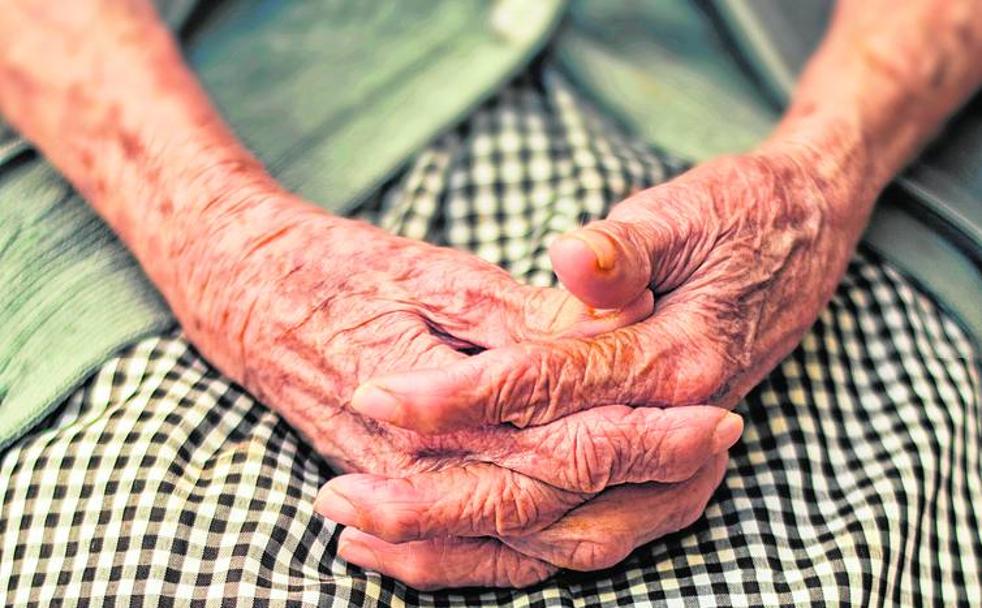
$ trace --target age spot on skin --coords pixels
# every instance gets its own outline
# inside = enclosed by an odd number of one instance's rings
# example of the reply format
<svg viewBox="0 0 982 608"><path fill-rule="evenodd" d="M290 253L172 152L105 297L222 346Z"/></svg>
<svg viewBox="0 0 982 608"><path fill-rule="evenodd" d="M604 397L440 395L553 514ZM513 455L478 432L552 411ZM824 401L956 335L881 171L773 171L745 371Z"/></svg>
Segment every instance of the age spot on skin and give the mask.
<svg viewBox="0 0 982 608"><path fill-rule="evenodd" d="M82 150L79 156L79 160L83 168L87 171L91 170L93 165L94 159L92 153L88 150Z"/></svg>
<svg viewBox="0 0 982 608"><path fill-rule="evenodd" d="M145 152L144 146L140 142L133 134L127 131L119 130L118 138L124 153L128 159L134 160L143 156Z"/></svg>

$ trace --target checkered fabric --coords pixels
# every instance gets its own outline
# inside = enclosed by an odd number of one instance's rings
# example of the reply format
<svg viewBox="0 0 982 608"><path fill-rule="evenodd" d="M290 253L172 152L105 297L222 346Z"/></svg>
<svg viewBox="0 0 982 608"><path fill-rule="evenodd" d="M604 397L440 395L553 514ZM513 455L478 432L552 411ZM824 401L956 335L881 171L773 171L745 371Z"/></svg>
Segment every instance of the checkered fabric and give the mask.
<svg viewBox="0 0 982 608"><path fill-rule="evenodd" d="M311 502L331 471L284 422L209 366L179 333L146 339L105 364L46 425L10 448L0 459L0 597L5 605L236 606L294 605L585 606L642 604L745 606L778 605L922 606L979 605L982 600L982 473L979 358L957 325L908 280L870 254L859 253L835 296L798 349L739 406L747 421L744 440L733 449L729 473L698 524L637 550L625 563L601 573L564 573L531 589L421 593L335 558L338 526L313 514ZM534 283L552 283L545 247L552 236L604 212L632 190L661 182L682 165L630 139L578 99L561 78L547 68L515 83L458 129L434 142L365 212L394 232L471 250Z"/></svg>

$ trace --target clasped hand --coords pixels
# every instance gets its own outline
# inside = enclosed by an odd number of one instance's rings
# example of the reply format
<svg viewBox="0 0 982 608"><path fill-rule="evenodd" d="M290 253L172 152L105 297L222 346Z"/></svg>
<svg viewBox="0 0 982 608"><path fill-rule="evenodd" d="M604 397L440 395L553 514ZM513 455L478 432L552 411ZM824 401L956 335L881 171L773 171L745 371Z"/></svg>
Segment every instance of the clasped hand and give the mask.
<svg viewBox="0 0 982 608"><path fill-rule="evenodd" d="M566 291L521 286L498 268L468 254L397 237L362 223L334 218L286 194L273 191L243 212L243 223L265 223L234 263L239 280L215 286L203 296L234 303L221 312L184 325L192 339L251 391L285 417L342 474L326 483L315 502L316 511L344 525L338 553L350 562L397 577L418 588L477 585L526 587L561 569L592 570L613 566L639 545L689 525L699 517L724 473L727 452L743 431L740 417L727 411L791 349L815 317L836 283L821 269L845 265L851 245L823 238L831 221L826 196L793 157L759 154L717 160L618 204L609 217L556 240L550 252Z"/></svg>

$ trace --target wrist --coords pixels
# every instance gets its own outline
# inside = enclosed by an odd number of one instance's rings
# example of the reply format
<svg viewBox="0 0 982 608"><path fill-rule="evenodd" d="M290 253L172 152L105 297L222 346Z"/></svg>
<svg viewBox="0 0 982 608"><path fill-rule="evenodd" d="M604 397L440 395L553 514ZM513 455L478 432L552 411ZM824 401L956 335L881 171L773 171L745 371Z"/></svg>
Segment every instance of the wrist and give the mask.
<svg viewBox="0 0 982 608"><path fill-rule="evenodd" d="M162 252L156 264L143 263L189 338L221 370L239 382L245 383L245 336L256 311L262 309L264 298L275 297L277 281L289 270L284 267L292 262L291 256L276 256L277 243L289 239L290 233L311 213L306 205L278 189L252 183L228 184L211 199L202 196L200 205L172 221L163 231Z"/></svg>
<svg viewBox="0 0 982 608"><path fill-rule="evenodd" d="M980 25L971 2L924 2L899 5L860 1L838 3L828 34L800 76L790 106L772 138L800 137L820 143L812 145L837 158L848 157L863 168L866 188L876 194L896 176L941 127L946 117L961 104L982 81L982 64L976 61L981 38L971 35Z"/></svg>
<svg viewBox="0 0 982 608"><path fill-rule="evenodd" d="M262 170L257 161L227 154L198 155L168 151L164 154L149 156L137 167L131 165L117 172L118 177L110 188L88 198L137 258L155 284L165 292L175 270L186 262L197 241L208 238L215 224L250 207L255 207L275 191L275 186ZM156 165L166 165L166 170L155 169Z"/></svg>
<svg viewBox="0 0 982 608"><path fill-rule="evenodd" d="M879 193L893 176L893 169L884 166L859 123L844 113L824 116L818 112L799 114L789 112L775 131L755 152L764 155L775 155L794 165L804 180L812 185L819 195L815 200L824 207L823 211L838 231L845 231L856 239L863 229Z"/></svg>
<svg viewBox="0 0 982 608"><path fill-rule="evenodd" d="M249 260L269 247L263 246L298 221L298 212L307 206L270 181L248 174L237 174L216 168L188 178L175 192L184 197L179 209L169 214L159 226L158 244L154 248L160 270L154 274L151 263L143 263L155 281L174 306L181 302L196 306L205 300L223 299L218 292L232 290L241 276L247 273Z"/></svg>

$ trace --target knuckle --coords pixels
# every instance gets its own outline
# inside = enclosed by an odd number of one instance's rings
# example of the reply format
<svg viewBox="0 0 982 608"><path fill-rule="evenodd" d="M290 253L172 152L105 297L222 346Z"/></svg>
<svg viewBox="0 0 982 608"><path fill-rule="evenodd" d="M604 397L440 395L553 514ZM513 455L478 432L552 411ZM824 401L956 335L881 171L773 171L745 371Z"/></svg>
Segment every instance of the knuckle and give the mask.
<svg viewBox="0 0 982 608"><path fill-rule="evenodd" d="M593 345L577 340L560 347L552 347L541 360L539 374L538 406L533 413L532 424L544 424L589 406L595 393L587 388L601 390L610 374L610 361Z"/></svg>
<svg viewBox="0 0 982 608"><path fill-rule="evenodd" d="M472 479L467 483L471 494L456 510L452 504L447 507L452 511L457 511L448 517L459 519L470 534L504 536L520 532L537 516L535 502L516 485L512 471L505 471L504 477L492 476L470 470L464 470Z"/></svg>
<svg viewBox="0 0 982 608"><path fill-rule="evenodd" d="M521 518L522 508L514 502L514 491L510 484L502 479L467 470L472 480L468 485L470 492L468 499L463 503L461 511L457 515L470 533L481 535L488 534L502 534L513 528L517 528L516 519Z"/></svg>
<svg viewBox="0 0 982 608"><path fill-rule="evenodd" d="M643 454L642 458L643 466L637 467L645 472L648 479L637 478L632 481L660 481L664 479L666 463L671 457L666 448L666 440L672 432L666 428L664 411L656 409L640 409L635 411L635 415L644 419L643 423L638 425L640 437L640 444L639 451Z"/></svg>
<svg viewBox="0 0 982 608"><path fill-rule="evenodd" d="M496 482L470 486L474 497L467 503L463 517L469 524L469 531L474 534L484 536L490 535L499 538L509 538L520 537L540 531L558 520L570 510L581 504L585 499L583 493L563 490L555 485L509 470L503 470L503 474L496 477Z"/></svg>
<svg viewBox="0 0 982 608"><path fill-rule="evenodd" d="M624 375L621 364L629 364L631 358L622 344L613 339L587 341L576 339L571 339L563 342L529 347L530 355L525 363L517 372L519 380L514 383L523 389L518 402L523 405L507 420L520 427L545 424L586 408L604 396L619 384L618 379Z"/></svg>
<svg viewBox="0 0 982 608"><path fill-rule="evenodd" d="M591 493L599 492L606 488L610 483L615 464L614 450L606 434L593 434L590 429L583 426L578 426L571 433L572 440L570 465L572 476L571 483L574 489Z"/></svg>
<svg viewBox="0 0 982 608"><path fill-rule="evenodd" d="M640 467L649 475L648 479L636 479L636 481L677 482L689 479L699 468L709 455L706 450L706 432L702 425L692 426L690 417L672 415L660 410L639 410L635 413L643 421L638 426L643 429L641 433L641 449L644 453L644 466Z"/></svg>
<svg viewBox="0 0 982 608"><path fill-rule="evenodd" d="M510 293L514 294L511 305L521 312L515 315L517 324L509 328L518 340L551 339L567 323L570 310L578 307L579 303L570 293L553 288L543 288L524 285Z"/></svg>
<svg viewBox="0 0 982 608"><path fill-rule="evenodd" d="M512 364L503 381L488 401L488 406L492 409L487 420L499 422L507 422L522 428L541 422L543 418L548 417L553 400L552 396L555 386L552 376L553 359L545 349L534 346L529 346L522 349Z"/></svg>
<svg viewBox="0 0 982 608"><path fill-rule="evenodd" d="M646 390L651 381L651 349L642 339L642 335L636 331L620 331L615 334L610 334L603 339L595 340L589 354L585 359L583 376L591 387L596 387L599 392L609 394L608 402L621 403L636 401Z"/></svg>
<svg viewBox="0 0 982 608"><path fill-rule="evenodd" d="M571 495L539 481L509 471L502 484L483 498L484 507L478 510L493 524L481 526L487 534L489 526L492 533L499 538L503 538L524 535L541 529L557 520L571 508L579 503L576 496Z"/></svg>
<svg viewBox="0 0 982 608"><path fill-rule="evenodd" d="M535 526L540 519L540 512L538 501L523 487L510 485L492 507L495 535L500 536L508 536L524 532Z"/></svg>
<svg viewBox="0 0 982 608"><path fill-rule="evenodd" d="M388 542L403 542L422 538L425 534L424 523L428 514L426 509L421 509L412 503L395 500L401 495L415 496L416 492L411 478L395 478L373 483L372 491L379 498L377 503L363 502L359 505L362 510L362 522L357 526Z"/></svg>
<svg viewBox="0 0 982 608"><path fill-rule="evenodd" d="M657 476L656 481L664 483L680 482L690 478L704 461L707 455L702 441L693 441L693 433L682 431L662 439L656 458L657 462L654 468Z"/></svg>
<svg viewBox="0 0 982 608"><path fill-rule="evenodd" d="M599 492L611 482L618 450L614 445L616 438L612 437L605 421L598 410L584 414L579 414L558 420L548 426L548 432L538 435L534 449L535 453L547 459L553 465L536 476L565 491L589 494Z"/></svg>

